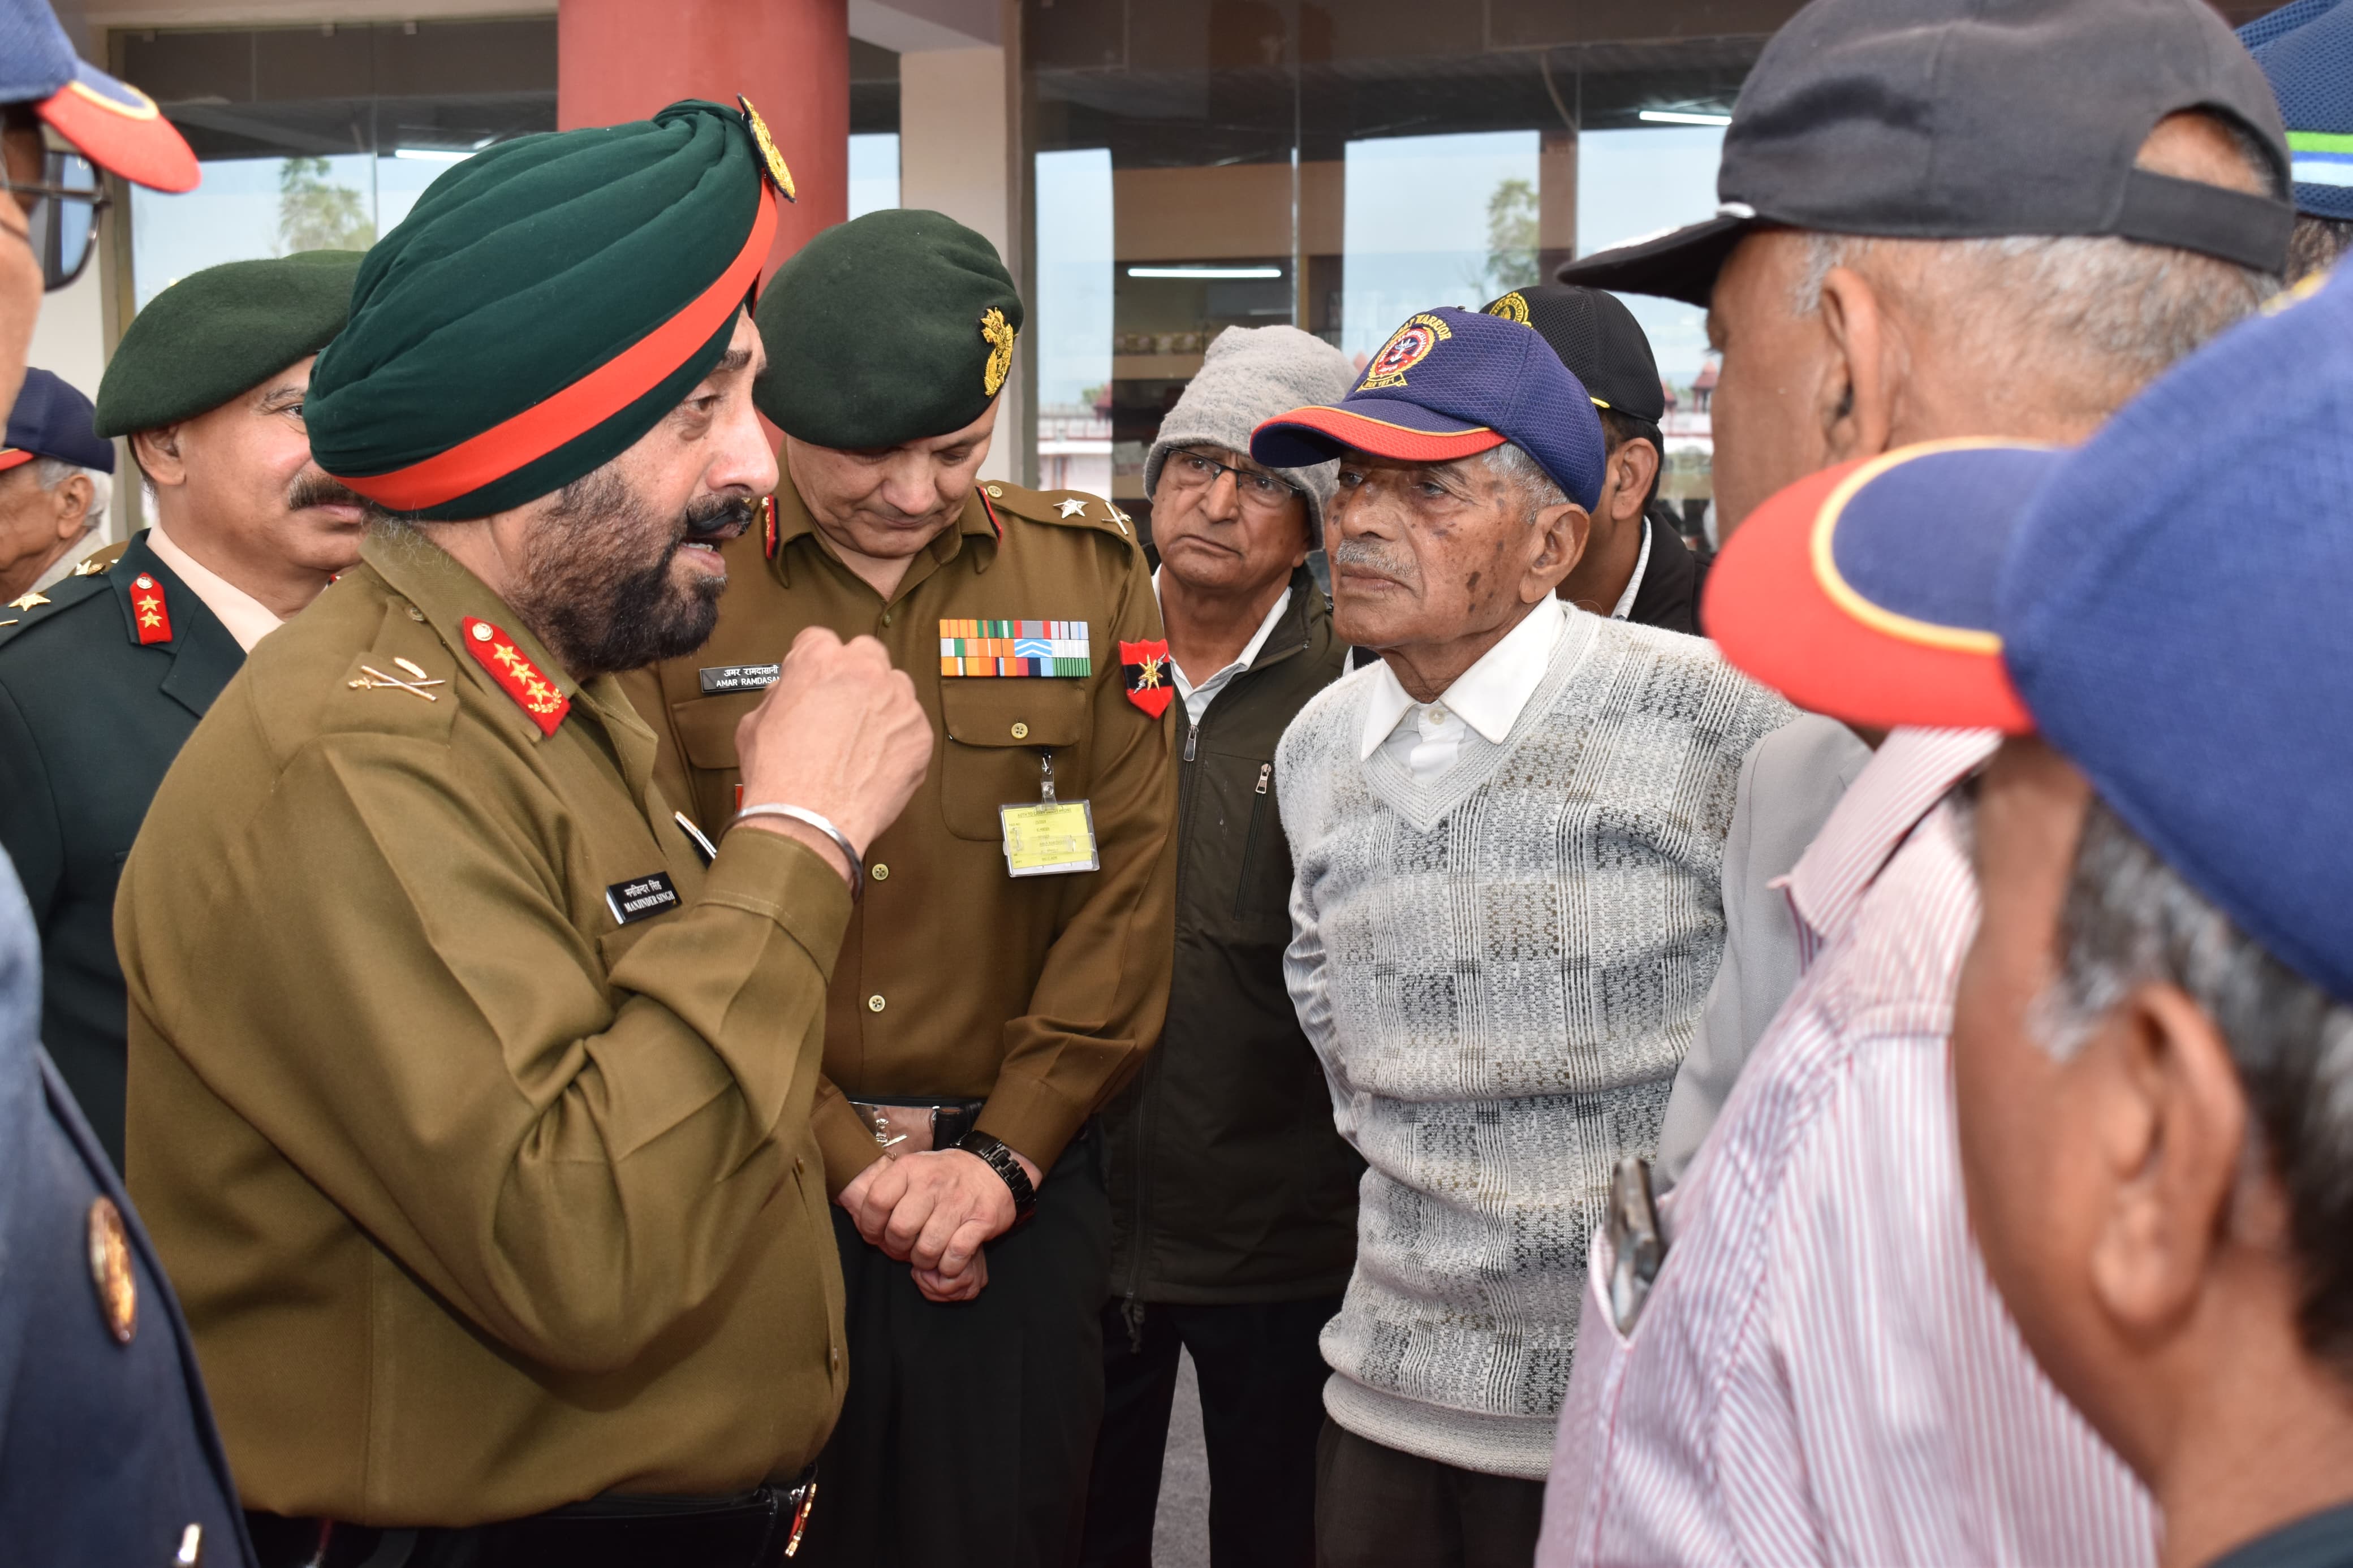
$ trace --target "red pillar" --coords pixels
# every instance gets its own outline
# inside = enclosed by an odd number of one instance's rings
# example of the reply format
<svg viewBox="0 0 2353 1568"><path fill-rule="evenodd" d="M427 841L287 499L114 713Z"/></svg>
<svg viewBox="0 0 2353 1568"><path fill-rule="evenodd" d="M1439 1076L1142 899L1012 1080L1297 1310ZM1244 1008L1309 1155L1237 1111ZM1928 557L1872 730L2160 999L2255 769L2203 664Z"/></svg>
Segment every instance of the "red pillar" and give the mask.
<svg viewBox="0 0 2353 1568"><path fill-rule="evenodd" d="M646 118L671 101L693 97L731 104L742 94L758 109L795 178L799 200L782 205L770 270L821 229L846 220L849 108L847 0L558 0L558 126L565 130Z"/></svg>

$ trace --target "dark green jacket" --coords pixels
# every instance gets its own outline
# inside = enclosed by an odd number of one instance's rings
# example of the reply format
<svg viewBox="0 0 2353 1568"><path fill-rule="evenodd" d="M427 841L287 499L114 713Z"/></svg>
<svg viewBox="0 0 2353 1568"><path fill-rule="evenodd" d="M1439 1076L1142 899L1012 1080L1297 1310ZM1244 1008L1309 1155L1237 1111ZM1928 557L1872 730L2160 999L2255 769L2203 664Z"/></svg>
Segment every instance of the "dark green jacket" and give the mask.
<svg viewBox="0 0 2353 1568"><path fill-rule="evenodd" d="M110 567L85 576L69 576L46 592L51 603L0 615L18 624L0 628L0 839L25 887L43 943L43 1041L110 1157L121 1166L124 1133L126 994L112 933L117 879L156 789L182 745L245 658L235 639L195 595L156 557L142 531ZM159 584L171 637L142 646L132 585L143 573Z"/></svg>
<svg viewBox="0 0 2353 1568"><path fill-rule="evenodd" d="M1359 1157L1336 1134L1325 1075L1299 1028L1282 974L1293 868L1276 805L1272 764L1279 738L1301 708L1341 673L1345 647L1334 639L1327 604L1304 567L1293 575L1293 599L1250 667L1215 696L1196 731L1175 703L1180 767L1175 970L1162 1040L1104 1117L1113 1222L1113 1295L1144 1300L1195 1304L1262 1302L1340 1294L1353 1268Z"/></svg>

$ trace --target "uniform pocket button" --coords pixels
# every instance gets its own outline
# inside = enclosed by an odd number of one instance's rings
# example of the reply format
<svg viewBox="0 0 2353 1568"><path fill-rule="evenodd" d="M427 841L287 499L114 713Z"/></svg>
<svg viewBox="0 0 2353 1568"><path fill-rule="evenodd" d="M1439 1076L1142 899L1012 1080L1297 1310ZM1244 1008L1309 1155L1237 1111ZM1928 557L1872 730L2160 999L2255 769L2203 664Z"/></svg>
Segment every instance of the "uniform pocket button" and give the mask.
<svg viewBox="0 0 2353 1568"><path fill-rule="evenodd" d="M1011 725L1010 731L1013 738L1017 740L1026 739L1029 732L1029 726L1024 722L1017 721Z"/></svg>
<svg viewBox="0 0 2353 1568"><path fill-rule="evenodd" d="M884 1010L886 1005L884 997L879 994L869 995L866 1005L871 1012L879 1014Z"/></svg>
<svg viewBox="0 0 2353 1568"><path fill-rule="evenodd" d="M870 868L869 875L871 879L877 881L888 880L890 874L890 869L886 864L877 862Z"/></svg>

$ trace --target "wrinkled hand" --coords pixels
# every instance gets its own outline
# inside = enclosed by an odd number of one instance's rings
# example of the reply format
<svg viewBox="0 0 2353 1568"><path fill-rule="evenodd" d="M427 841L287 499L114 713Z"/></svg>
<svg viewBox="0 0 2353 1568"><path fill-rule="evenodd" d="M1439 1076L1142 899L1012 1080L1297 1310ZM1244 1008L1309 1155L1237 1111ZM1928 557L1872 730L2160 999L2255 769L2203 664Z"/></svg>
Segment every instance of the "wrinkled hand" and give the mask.
<svg viewBox="0 0 2353 1568"><path fill-rule="evenodd" d="M907 674L893 668L881 643L864 636L845 644L826 628L812 626L797 635L776 681L738 725L736 738L744 803L780 803L800 806L831 820L861 853L897 816L929 767L934 735ZM837 862L840 853L821 834L788 819L753 816L742 826L803 838Z"/></svg>
<svg viewBox="0 0 2353 1568"><path fill-rule="evenodd" d="M983 1244L1010 1228L1017 1213L1004 1181L979 1157L960 1149L891 1157L875 1163L850 1183L837 1200L852 1217L864 1238L893 1258L911 1264L919 1289L934 1300L970 1300L987 1283ZM1025 1157L1021 1160L1035 1186L1041 1179Z"/></svg>

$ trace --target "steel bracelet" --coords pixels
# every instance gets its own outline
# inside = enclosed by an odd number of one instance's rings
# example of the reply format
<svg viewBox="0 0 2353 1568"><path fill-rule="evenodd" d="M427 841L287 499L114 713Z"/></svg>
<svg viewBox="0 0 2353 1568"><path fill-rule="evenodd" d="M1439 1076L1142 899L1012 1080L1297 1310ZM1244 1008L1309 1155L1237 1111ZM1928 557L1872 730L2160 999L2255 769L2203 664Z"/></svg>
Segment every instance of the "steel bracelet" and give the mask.
<svg viewBox="0 0 2353 1568"><path fill-rule="evenodd" d="M741 807L735 815L734 822L757 816L778 816L797 821L823 833L842 851L849 868L849 891L854 904L862 895L865 875L860 856L839 828L825 816L802 807L778 803L759 803Z"/></svg>

